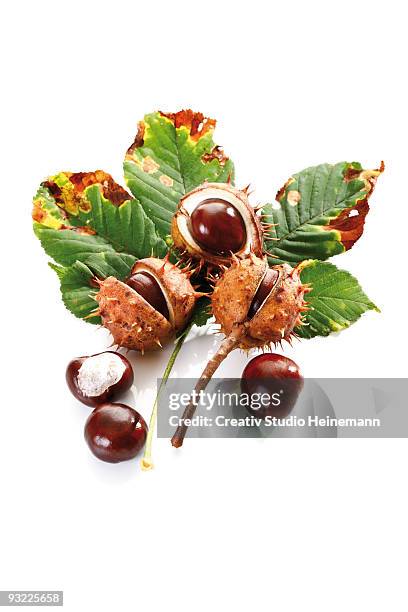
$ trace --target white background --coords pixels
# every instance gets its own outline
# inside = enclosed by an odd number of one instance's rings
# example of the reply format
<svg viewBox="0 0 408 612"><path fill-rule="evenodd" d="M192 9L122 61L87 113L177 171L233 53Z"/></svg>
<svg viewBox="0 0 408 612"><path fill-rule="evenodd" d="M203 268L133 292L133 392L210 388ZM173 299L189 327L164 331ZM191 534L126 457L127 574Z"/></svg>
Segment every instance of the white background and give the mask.
<svg viewBox="0 0 408 612"><path fill-rule="evenodd" d="M251 182L255 190L253 201L269 201L290 174L312 164L356 159L373 168L384 158L387 166L372 199L365 235L352 251L335 259L336 264L354 273L383 313L368 313L349 330L328 339L306 341L287 351L309 376L406 376L407 269L406 264L407 159L406 20L399 2L212 2L15 2L2 6L0 41L2 62L1 131L1 280L2 368L0 438L0 589L64 589L66 610L250 610L267 611L406 610L407 501L406 490L407 440L190 440L177 452L164 439L155 443L156 470L142 474L136 461L114 466L96 461L83 441L83 425L89 410L70 397L64 382L64 368L71 357L105 349L107 334L70 316L60 301L57 280L31 230L30 202L40 180L56 171L105 169L121 182L123 155L144 112L191 107L219 120L215 139L236 162L238 186ZM134 358L136 386L128 400L148 419L155 378L164 370L166 354ZM182 376L196 376L217 345L216 336L203 336L187 342L173 372ZM218 373L239 376L247 358L235 352Z"/></svg>

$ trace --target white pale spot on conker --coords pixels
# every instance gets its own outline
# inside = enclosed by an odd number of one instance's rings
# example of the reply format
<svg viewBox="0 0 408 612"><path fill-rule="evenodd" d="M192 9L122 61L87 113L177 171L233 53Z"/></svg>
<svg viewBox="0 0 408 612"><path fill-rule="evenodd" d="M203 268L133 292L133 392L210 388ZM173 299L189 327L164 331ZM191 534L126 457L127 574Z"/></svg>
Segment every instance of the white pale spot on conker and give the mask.
<svg viewBox="0 0 408 612"><path fill-rule="evenodd" d="M281 209L281 205L278 201L274 201L272 204L272 208L275 210L279 210Z"/></svg>
<svg viewBox="0 0 408 612"><path fill-rule="evenodd" d="M103 436L98 435L96 436L95 437L95 444L99 447L109 448L110 444L110 440L107 438Z"/></svg>
<svg viewBox="0 0 408 612"><path fill-rule="evenodd" d="M102 354L89 357L83 363L79 369L77 380L78 386L84 396L91 397L96 397L101 395L110 387L117 383L122 377L126 367L122 359L117 355L113 353L102 353Z"/></svg>

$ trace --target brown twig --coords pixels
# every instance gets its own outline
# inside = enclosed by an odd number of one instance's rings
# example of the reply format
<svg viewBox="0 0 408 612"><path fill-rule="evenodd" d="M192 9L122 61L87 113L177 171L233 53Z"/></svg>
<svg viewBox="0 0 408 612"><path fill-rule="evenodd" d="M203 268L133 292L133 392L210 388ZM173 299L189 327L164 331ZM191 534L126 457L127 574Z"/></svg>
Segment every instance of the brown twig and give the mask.
<svg viewBox="0 0 408 612"><path fill-rule="evenodd" d="M229 336L224 339L215 355L210 360L207 364L201 376L196 385L195 389L196 395L205 389L215 372L222 362L233 349L236 348L245 332L245 324L240 324L235 325ZM181 447L189 426L184 423L193 417L197 407L191 400L183 414L181 422L171 440L172 445L177 448Z"/></svg>

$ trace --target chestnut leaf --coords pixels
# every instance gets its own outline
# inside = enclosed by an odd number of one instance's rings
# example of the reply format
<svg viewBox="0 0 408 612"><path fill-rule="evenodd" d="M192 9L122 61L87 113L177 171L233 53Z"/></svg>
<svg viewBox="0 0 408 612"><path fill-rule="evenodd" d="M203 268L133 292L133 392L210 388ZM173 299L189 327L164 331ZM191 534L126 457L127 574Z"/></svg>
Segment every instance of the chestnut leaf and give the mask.
<svg viewBox="0 0 408 612"><path fill-rule="evenodd" d="M124 173L127 186L141 204L146 214L154 223L159 235L164 238L170 234L171 220L181 197L205 181L214 182L232 182L234 177L233 163L213 141L213 134L216 122L190 110L184 110L173 114L157 112L146 115L138 126L138 131L134 141L127 151L124 162Z"/></svg>
<svg viewBox="0 0 408 612"><path fill-rule="evenodd" d="M141 258L153 255L162 256L168 251L165 242L157 235L154 225L144 212L139 202L113 181L109 174L97 171L93 173L60 173L43 182L34 199L33 215L35 232L47 254L58 263L67 266L77 261L85 262L88 257L100 253L126 253L136 258Z"/></svg>
<svg viewBox="0 0 408 612"><path fill-rule="evenodd" d="M50 263L50 267L55 270L59 278L62 299L66 307L71 313L80 318L84 318L89 323L100 323L100 317L92 317L92 312L99 306L93 296L99 291L95 283L95 277L102 279L112 276L122 280L127 278L136 259L135 257L127 254L109 253L99 253L90 255L84 262L78 261L67 267L60 266Z"/></svg>
<svg viewBox="0 0 408 612"><path fill-rule="evenodd" d="M265 223L274 224L269 231L269 236L265 241L266 249L271 256L270 261L272 265L286 262L292 264L308 259L324 260L350 249L361 236L364 229L365 218L369 210L368 200L374 189L377 178L384 169L383 163L377 170L366 170L357 162L341 162L334 165L324 164L308 168L292 176L278 192L274 203L266 205L263 209Z"/></svg>
<svg viewBox="0 0 408 612"><path fill-rule="evenodd" d="M61 296L64 304L68 310L78 318L86 318L87 323L100 324L102 320L97 316L93 317L92 312L97 308L98 304L93 297L99 291L90 284L94 276L93 272L84 264L78 261L69 267L64 267L49 263L50 267L55 270L60 281Z"/></svg>
<svg viewBox="0 0 408 612"><path fill-rule="evenodd" d="M306 299L309 309L303 318L306 325L297 327L295 331L297 335L303 338L311 338L317 336L326 336L333 332L338 332L346 328L359 319L362 314L370 310L380 311L377 307L367 296L363 291L356 278L346 271L339 269L332 263L315 261L306 262L301 273L301 279L303 284L310 284L312 291L306 295Z"/></svg>

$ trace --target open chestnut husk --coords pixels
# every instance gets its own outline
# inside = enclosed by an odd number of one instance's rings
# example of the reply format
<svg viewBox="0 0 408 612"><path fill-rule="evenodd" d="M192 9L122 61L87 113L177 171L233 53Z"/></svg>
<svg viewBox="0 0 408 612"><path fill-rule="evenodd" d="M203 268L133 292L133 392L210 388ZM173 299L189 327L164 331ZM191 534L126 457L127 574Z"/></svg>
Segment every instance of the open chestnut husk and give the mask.
<svg viewBox="0 0 408 612"><path fill-rule="evenodd" d="M248 404L247 410L253 415L263 419L267 417L285 418L292 412L302 388L304 381L298 365L292 360L285 356L274 353L265 353L255 357L246 365L241 378L241 392L247 395L249 399L254 398L258 401L262 394L271 400L262 404L259 408L254 409Z"/></svg>
<svg viewBox="0 0 408 612"><path fill-rule="evenodd" d="M241 258L247 257L251 252L261 257L262 251L262 240L263 232L262 225L255 209L250 205L246 190L238 190L229 184L217 183L204 183L184 196L180 201L172 221L172 237L175 247L181 252L194 259L202 260L214 266L230 265L232 253Z"/></svg>
<svg viewBox="0 0 408 612"><path fill-rule="evenodd" d="M133 383L134 377L132 366L127 358L120 354L112 351L108 351L90 356L84 356L73 359L68 365L66 371L66 381L69 388L73 395L80 401L89 406L95 406L116 398L121 394L129 390Z"/></svg>
<svg viewBox="0 0 408 612"><path fill-rule="evenodd" d="M87 419L84 433L87 444L94 455L101 460L112 463L116 463L132 459L138 454L145 444L148 428L142 416L135 410L125 404L115 403L105 403L95 409Z"/></svg>
<svg viewBox="0 0 408 612"><path fill-rule="evenodd" d="M270 268L266 259L257 257L251 252L249 257L242 260L235 256L232 257L232 265L224 271L220 278L216 281L211 299L212 311L216 321L225 337L215 355L211 357L195 387L197 393L204 389L219 366L231 351L237 348L245 349L260 348L267 350L284 341L290 342L295 335L295 328L304 324L301 316L308 308L304 299L305 294L310 291L310 287L302 283L300 275L304 264L300 264L294 268L287 264L278 265ZM181 447L188 428L185 423L190 421L197 407L191 400L183 414L182 421L171 440L174 447Z"/></svg>
<svg viewBox="0 0 408 612"><path fill-rule="evenodd" d="M241 261L235 258L231 267L225 271L215 285L212 297L212 311L222 331L227 337L234 333L239 336L239 346L244 349L257 348L266 348L280 343L284 340L290 341L296 326L302 324L302 313L308 310L303 297L310 289L301 282L300 275L303 263L294 268L287 264L276 265L270 268L266 259L257 257L252 254L249 258Z"/></svg>
<svg viewBox="0 0 408 612"><path fill-rule="evenodd" d="M168 259L146 258L135 263L127 280L123 282L114 277L109 277L102 281L98 281L100 289L95 298L99 303L99 313L103 324L111 333L116 345L139 351L157 350L172 339L176 333L182 330L188 323L197 299L203 294L195 291L189 279L190 272L170 263Z"/></svg>

